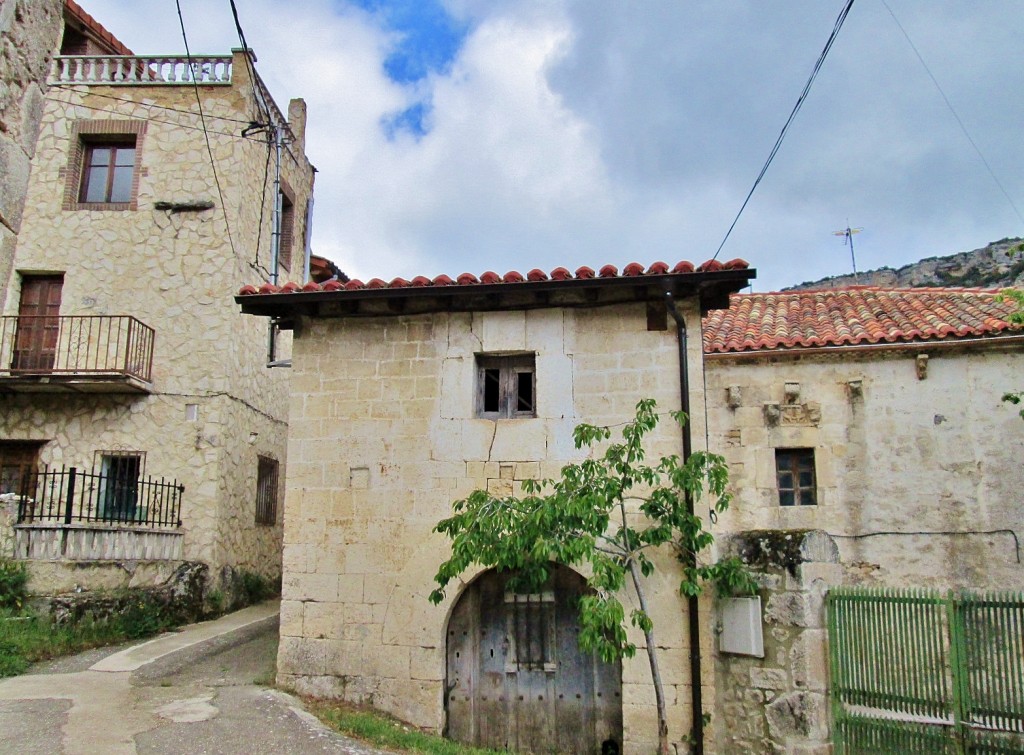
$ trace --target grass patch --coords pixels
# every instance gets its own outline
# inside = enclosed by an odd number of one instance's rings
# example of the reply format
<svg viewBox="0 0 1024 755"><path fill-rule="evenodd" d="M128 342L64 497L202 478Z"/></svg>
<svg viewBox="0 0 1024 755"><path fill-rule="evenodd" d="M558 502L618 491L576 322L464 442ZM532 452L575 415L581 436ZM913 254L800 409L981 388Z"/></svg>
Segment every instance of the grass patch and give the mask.
<svg viewBox="0 0 1024 755"><path fill-rule="evenodd" d="M304 698L305 706L322 721L342 734L361 740L374 746L405 752L426 753L433 755L499 755L508 755L503 751L487 750L465 746L436 735L424 733L414 727L375 710L338 701Z"/></svg>
<svg viewBox="0 0 1024 755"><path fill-rule="evenodd" d="M11 610L0 611L0 677L13 676L23 673L32 663L124 641L131 638L119 622L100 622L88 620L62 626L54 625L49 619L29 614L19 616Z"/></svg>

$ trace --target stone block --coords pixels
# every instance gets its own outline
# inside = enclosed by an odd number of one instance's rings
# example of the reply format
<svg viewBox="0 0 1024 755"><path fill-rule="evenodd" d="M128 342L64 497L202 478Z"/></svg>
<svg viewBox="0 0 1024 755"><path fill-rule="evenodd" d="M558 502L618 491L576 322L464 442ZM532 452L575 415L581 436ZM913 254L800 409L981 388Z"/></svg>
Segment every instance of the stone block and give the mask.
<svg viewBox="0 0 1024 755"><path fill-rule="evenodd" d="M3 179L0 183L0 223L17 233L20 228L25 198L28 186L30 161L29 157L19 144L6 137L0 136L0 175Z"/></svg>
<svg viewBox="0 0 1024 755"><path fill-rule="evenodd" d="M280 673L302 675L322 675L326 673L327 643L323 640L316 640L307 638L281 637L278 653L278 669Z"/></svg>
<svg viewBox="0 0 1024 755"><path fill-rule="evenodd" d="M787 626L806 627L814 624L814 619L809 602L809 596L801 593L787 593L772 594L766 603L764 615L766 623Z"/></svg>
<svg viewBox="0 0 1024 755"><path fill-rule="evenodd" d="M411 647L410 652L410 677L415 680L432 681L443 681L445 677L445 657L443 649L435 647Z"/></svg>
<svg viewBox="0 0 1024 755"><path fill-rule="evenodd" d="M504 312L495 312L473 313L473 331L480 337L482 351L487 352L514 351L524 351L528 349L526 337L526 311L508 311Z"/></svg>
<svg viewBox="0 0 1024 755"><path fill-rule="evenodd" d="M828 688L829 672L829 662L827 644L827 630L821 629L807 629L800 633L799 640L794 643L790 656L791 670L795 687L824 692Z"/></svg>
<svg viewBox="0 0 1024 755"><path fill-rule="evenodd" d="M283 600L280 605L280 610L279 631L281 636L299 637L303 635L303 603L298 601L285 601Z"/></svg>
<svg viewBox="0 0 1024 755"><path fill-rule="evenodd" d="M750 685L756 688L778 690L787 689L789 686L789 680L786 671L781 669L765 668L752 668L750 671Z"/></svg>
<svg viewBox="0 0 1024 755"><path fill-rule="evenodd" d="M797 737L815 740L823 740L827 734L827 711L824 694L799 691L780 695L764 709L771 737L780 743L790 737Z"/></svg>

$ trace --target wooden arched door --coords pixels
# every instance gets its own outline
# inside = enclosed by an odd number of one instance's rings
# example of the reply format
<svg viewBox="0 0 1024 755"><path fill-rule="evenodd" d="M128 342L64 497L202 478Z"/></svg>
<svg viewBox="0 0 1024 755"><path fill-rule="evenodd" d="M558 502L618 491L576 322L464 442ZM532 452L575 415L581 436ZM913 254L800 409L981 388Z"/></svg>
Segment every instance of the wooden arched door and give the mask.
<svg viewBox="0 0 1024 755"><path fill-rule="evenodd" d="M587 591L585 580L571 569L553 564L550 577L541 592L520 595L507 589L508 574L489 571L473 582L457 601L448 624L446 702L448 738L477 746L525 752L594 753L622 751L621 665L604 663L593 653L583 653L578 646L578 598Z"/></svg>

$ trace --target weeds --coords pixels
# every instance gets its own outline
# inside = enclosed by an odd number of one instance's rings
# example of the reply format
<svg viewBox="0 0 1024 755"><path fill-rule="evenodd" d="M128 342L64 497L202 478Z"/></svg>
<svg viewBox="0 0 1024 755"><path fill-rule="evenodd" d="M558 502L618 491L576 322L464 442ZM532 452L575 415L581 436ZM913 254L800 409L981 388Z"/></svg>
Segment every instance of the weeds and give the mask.
<svg viewBox="0 0 1024 755"><path fill-rule="evenodd" d="M25 604L28 596L27 592L28 572L26 565L22 562L16 561L6 558L0 558L0 609L12 609L19 612Z"/></svg>
<svg viewBox="0 0 1024 755"><path fill-rule="evenodd" d="M336 701L305 699L306 707L315 715L337 731L377 746L394 750L439 755L497 755L498 751L468 747L436 735L424 733L412 726L387 716L380 712Z"/></svg>

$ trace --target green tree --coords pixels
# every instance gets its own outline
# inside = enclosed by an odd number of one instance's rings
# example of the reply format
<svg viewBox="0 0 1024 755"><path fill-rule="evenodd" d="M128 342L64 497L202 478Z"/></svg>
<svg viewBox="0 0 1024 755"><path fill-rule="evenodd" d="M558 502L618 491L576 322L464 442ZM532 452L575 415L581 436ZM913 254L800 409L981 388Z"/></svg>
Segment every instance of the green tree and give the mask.
<svg viewBox="0 0 1024 755"><path fill-rule="evenodd" d="M649 552L663 546L674 545L683 567L679 590L685 596L699 595L706 580L743 592L751 590L752 580L738 558L703 565L696 556L714 542L700 517L690 513L688 502L709 494L714 512L724 512L730 501L726 463L721 456L699 451L682 461L678 456L662 457L655 465L645 463L644 439L660 422L654 399L645 399L637 403L635 417L623 426L621 442L611 442L599 456L564 466L558 480L522 481L524 496L498 498L480 489L453 504L453 515L439 523L434 530L451 538L452 556L439 567L435 579L439 586L429 598L439 604L449 583L475 564L512 573L511 588L534 592L546 581L550 562L587 567L590 592L579 601L580 649L596 652L606 663L635 655L636 647L627 637L626 610L620 600L627 578L636 592L638 606L629 611L628 621L644 633L658 711L659 753L669 752L665 699L644 580L656 570ZM591 448L612 438L611 427L582 424L574 429L576 448ZM680 425L687 420L682 411L670 414Z"/></svg>

